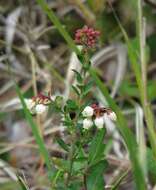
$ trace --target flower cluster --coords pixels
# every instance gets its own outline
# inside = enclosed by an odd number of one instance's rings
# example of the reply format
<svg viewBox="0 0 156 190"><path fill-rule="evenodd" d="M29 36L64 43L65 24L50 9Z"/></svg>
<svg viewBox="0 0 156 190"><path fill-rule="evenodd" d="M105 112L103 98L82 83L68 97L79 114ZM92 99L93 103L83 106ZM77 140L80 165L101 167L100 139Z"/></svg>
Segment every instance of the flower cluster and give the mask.
<svg viewBox="0 0 156 190"><path fill-rule="evenodd" d="M84 118L83 123L83 127L84 129L88 129L92 127L93 125L94 123L95 125L98 129L99 129L103 128L105 121L105 119L106 117L113 121L116 121L116 117L117 119L115 112L114 112L109 108L100 107L96 104L92 104L91 106L84 107L86 108L83 110L82 114Z"/></svg>
<svg viewBox="0 0 156 190"><path fill-rule="evenodd" d="M82 29L78 29L75 34L75 42L79 45L85 46L85 48L93 48L95 45L100 34L100 32L96 30L92 29L94 28L89 28L88 26L84 26Z"/></svg>
<svg viewBox="0 0 156 190"><path fill-rule="evenodd" d="M25 99L25 102L27 107L30 111L32 114L40 114L44 113L47 109L47 104L48 106L51 102L52 101L50 96L46 96L40 93L41 94L37 94L39 95L33 97L30 99Z"/></svg>

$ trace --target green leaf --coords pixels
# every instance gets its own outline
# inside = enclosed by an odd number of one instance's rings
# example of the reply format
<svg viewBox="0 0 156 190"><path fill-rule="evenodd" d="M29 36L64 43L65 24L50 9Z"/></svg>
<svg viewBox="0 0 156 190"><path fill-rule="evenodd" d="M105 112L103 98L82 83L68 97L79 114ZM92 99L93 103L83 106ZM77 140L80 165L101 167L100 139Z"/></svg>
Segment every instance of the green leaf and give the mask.
<svg viewBox="0 0 156 190"><path fill-rule="evenodd" d="M84 84L82 95L83 93L83 97L87 95L90 91L93 86L93 81L92 80L89 82L85 85Z"/></svg>
<svg viewBox="0 0 156 190"><path fill-rule="evenodd" d="M79 96L80 94L78 89L73 85L72 84L72 88L75 93Z"/></svg>
<svg viewBox="0 0 156 190"><path fill-rule="evenodd" d="M73 69L71 70L76 74L76 78L79 83L82 83L83 82L83 78L82 78L80 73L77 71Z"/></svg>
<svg viewBox="0 0 156 190"><path fill-rule="evenodd" d="M73 172L77 173L81 173L81 170L86 167L87 163L87 159L83 158L85 159L82 158L80 161L80 159L78 160L74 160L73 167Z"/></svg>
<svg viewBox="0 0 156 190"><path fill-rule="evenodd" d="M84 88L84 84L78 84L76 85L81 93L82 93Z"/></svg>
<svg viewBox="0 0 156 190"><path fill-rule="evenodd" d="M101 161L95 165L89 168L88 174L90 174L87 177L87 189L90 190L102 190L106 189L104 187L104 178L103 176L104 172L106 169L108 165L107 161L106 160L102 160L104 161Z"/></svg>
<svg viewBox="0 0 156 190"><path fill-rule="evenodd" d="M68 110L77 110L78 108L78 106L74 100L69 99L68 101L67 99L66 106Z"/></svg>
<svg viewBox="0 0 156 190"><path fill-rule="evenodd" d="M150 174L152 179L155 183L156 179L156 159L153 154L152 150L149 148L147 150L147 169L149 173L149 176Z"/></svg>
<svg viewBox="0 0 156 190"><path fill-rule="evenodd" d="M69 148L67 144L60 138L56 138L57 143L59 144L61 148L68 152L69 150Z"/></svg>
<svg viewBox="0 0 156 190"><path fill-rule="evenodd" d="M96 135L93 139L91 143L91 145L89 151L88 161L89 165L92 165L96 163L102 159L104 155L102 154L104 154L104 150L105 146L103 140L104 142L104 138L106 131L104 127L103 129L99 130L98 131Z"/></svg>
<svg viewBox="0 0 156 190"><path fill-rule="evenodd" d="M70 127L74 124L73 123L69 115L67 113L64 118L63 123L65 126ZM66 112L66 107L65 110Z"/></svg>
<svg viewBox="0 0 156 190"><path fill-rule="evenodd" d="M63 189L60 190L79 190L80 190L82 186L82 184L78 181L74 180L73 180L71 185L70 183L70 187L69 185L68 189L67 188Z"/></svg>
<svg viewBox="0 0 156 190"><path fill-rule="evenodd" d="M61 96L57 96L55 99L55 103L58 108L61 108L63 103L63 98Z"/></svg>

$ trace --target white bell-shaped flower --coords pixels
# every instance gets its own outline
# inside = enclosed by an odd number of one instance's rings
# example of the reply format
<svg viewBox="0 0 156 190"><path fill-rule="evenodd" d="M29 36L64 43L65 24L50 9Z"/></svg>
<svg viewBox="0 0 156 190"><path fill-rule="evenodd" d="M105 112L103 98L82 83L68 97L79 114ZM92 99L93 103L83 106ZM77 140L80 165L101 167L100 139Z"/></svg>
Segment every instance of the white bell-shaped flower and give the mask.
<svg viewBox="0 0 156 190"><path fill-rule="evenodd" d="M111 112L108 114L107 115L110 120L115 121L116 121L117 117L115 113L116 112L111 111L113 112Z"/></svg>
<svg viewBox="0 0 156 190"><path fill-rule="evenodd" d="M31 99L24 99L26 105L29 110L31 110L35 105L35 101L34 101Z"/></svg>
<svg viewBox="0 0 156 190"><path fill-rule="evenodd" d="M104 118L102 117L96 117L96 119L94 121L95 124L98 129L99 129L103 128L104 124Z"/></svg>
<svg viewBox="0 0 156 190"><path fill-rule="evenodd" d="M88 106L86 106L82 113L83 116L86 117L92 117L94 113L94 109L92 107Z"/></svg>
<svg viewBox="0 0 156 190"><path fill-rule="evenodd" d="M35 109L37 114L43 114L47 109L47 107L46 106L42 104L37 104L39 105L36 105Z"/></svg>
<svg viewBox="0 0 156 190"><path fill-rule="evenodd" d="M88 130L90 128L93 126L93 123L91 119L85 118L83 121L83 128Z"/></svg>

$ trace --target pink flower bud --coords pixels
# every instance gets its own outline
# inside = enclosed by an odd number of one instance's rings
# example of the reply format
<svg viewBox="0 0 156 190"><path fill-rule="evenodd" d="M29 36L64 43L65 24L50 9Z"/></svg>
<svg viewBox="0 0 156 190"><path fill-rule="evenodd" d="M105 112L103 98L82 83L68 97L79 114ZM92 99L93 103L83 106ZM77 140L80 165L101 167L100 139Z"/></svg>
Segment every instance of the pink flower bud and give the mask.
<svg viewBox="0 0 156 190"><path fill-rule="evenodd" d="M87 26L85 26L81 29L76 30L75 37L75 42L80 45L87 47L85 48L90 48L94 47L97 41L98 36L99 38L100 33L99 31L92 29L94 28L90 28Z"/></svg>

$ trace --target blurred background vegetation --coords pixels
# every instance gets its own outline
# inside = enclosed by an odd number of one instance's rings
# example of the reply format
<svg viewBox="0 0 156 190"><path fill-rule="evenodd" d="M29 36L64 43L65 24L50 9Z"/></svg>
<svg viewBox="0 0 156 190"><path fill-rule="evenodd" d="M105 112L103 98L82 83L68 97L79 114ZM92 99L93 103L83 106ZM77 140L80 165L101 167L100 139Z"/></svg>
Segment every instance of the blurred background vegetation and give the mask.
<svg viewBox="0 0 156 190"><path fill-rule="evenodd" d="M35 0L1 0L0 3L0 189L5 190L20 189L16 179L16 172L25 179L31 189L48 189L48 182L44 171L40 171L40 160L34 140L25 120L23 111L12 81L14 77L24 94L24 97L28 98L34 95L33 66L35 62L35 70L36 74L35 83L38 92L47 92L51 91L53 96L60 94L67 96L73 97L72 93L68 93L71 84L73 80L73 76L70 72L71 67L78 68L77 62L73 67L72 57L72 53L54 25L52 25L49 19ZM91 26L101 31L101 35L96 53L93 56L98 74L101 79L107 86L112 96L123 111L127 119L129 128L135 133L135 119L138 112L137 106L141 103L134 73L127 55L127 50L123 35L114 15L114 10L128 35L133 48L137 50L136 25L137 13L135 0L51 0L47 0L49 8L53 10L71 36L74 38L75 30L86 25ZM156 44L156 2L153 0L143 0L143 13L146 19L146 41L147 45L146 49L147 65L147 77L148 75L147 90L150 103L151 102L154 115L156 114L156 56L155 52ZM134 185L129 167L129 161L126 157L126 153L120 136L116 138L113 134L114 128L108 133L109 145L107 149L110 167L106 174L106 184L112 184L115 180L119 178L124 170L128 170L125 179L118 189L133 189ZM60 119L55 113L51 117L52 108L49 113L41 118L41 123L44 129L44 139L53 159L59 157L63 152L55 143L55 136L62 135L61 127L58 128ZM149 161L153 162L150 170L151 176L148 189L152 189L156 181L156 162L150 161L154 158L149 157ZM104 101L95 86L93 90L97 90L97 94L95 93L90 94L90 98ZM146 138L146 144L150 147L148 138ZM145 126L146 127L144 119L140 116ZM117 143L116 148L113 142Z"/></svg>

